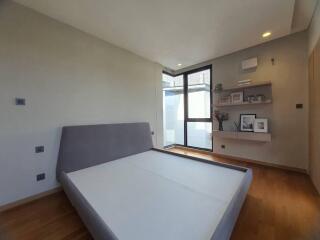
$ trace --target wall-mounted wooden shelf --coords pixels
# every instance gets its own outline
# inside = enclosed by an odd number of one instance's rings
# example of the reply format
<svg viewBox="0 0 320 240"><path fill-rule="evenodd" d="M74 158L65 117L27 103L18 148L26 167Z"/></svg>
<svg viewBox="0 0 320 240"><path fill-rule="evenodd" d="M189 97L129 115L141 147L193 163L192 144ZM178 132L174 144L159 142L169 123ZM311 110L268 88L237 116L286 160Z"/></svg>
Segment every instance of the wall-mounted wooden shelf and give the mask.
<svg viewBox="0 0 320 240"><path fill-rule="evenodd" d="M238 106L256 105L263 104L271 104L272 102L272 100L265 100L267 101L257 102L244 102L235 104L229 103L231 104L214 104L214 107L223 107Z"/></svg>
<svg viewBox="0 0 320 240"><path fill-rule="evenodd" d="M231 88L227 88L223 89L219 92L216 93L228 92L232 92L236 91L241 90L252 88L261 87L270 86L273 84L270 82L260 82L262 83L257 83L244 85Z"/></svg>
<svg viewBox="0 0 320 240"><path fill-rule="evenodd" d="M247 132L240 132L226 131L222 131L214 130L213 133L213 137L225 138L230 139L243 140L261 142L271 142L271 134L269 133L265 133Z"/></svg>

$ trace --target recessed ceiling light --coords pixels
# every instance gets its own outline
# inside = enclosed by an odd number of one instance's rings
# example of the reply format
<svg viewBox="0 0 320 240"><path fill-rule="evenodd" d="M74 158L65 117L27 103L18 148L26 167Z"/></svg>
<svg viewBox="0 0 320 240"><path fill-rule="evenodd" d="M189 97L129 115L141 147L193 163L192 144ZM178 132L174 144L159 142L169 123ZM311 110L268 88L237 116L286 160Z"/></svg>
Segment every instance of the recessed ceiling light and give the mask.
<svg viewBox="0 0 320 240"><path fill-rule="evenodd" d="M262 36L264 38L269 37L271 34L272 33L268 31L268 32L263 33Z"/></svg>
<svg viewBox="0 0 320 240"><path fill-rule="evenodd" d="M183 65L180 63L176 65L179 66L179 67Z"/></svg>

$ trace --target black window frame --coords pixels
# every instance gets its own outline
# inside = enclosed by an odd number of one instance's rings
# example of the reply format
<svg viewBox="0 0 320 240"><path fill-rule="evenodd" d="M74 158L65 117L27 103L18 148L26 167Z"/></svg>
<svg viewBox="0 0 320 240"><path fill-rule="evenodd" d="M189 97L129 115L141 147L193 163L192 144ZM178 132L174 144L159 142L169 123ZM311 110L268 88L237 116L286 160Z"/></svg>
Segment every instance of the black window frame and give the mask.
<svg viewBox="0 0 320 240"><path fill-rule="evenodd" d="M179 144L175 144L173 145L191 148L200 150L209 151L213 151L213 140L212 135L211 138L212 138L211 145L211 149L197 147L191 146L188 145L188 135L187 126L188 122L210 122L213 130L213 104L212 83L212 65L207 65L202 67L183 72L177 74L173 74L167 71L163 71L162 73L168 75L172 77L176 77L182 75L183 75L183 82L184 104L184 143L183 145ZM188 75L206 70L210 69L210 117L208 118L189 118L188 113ZM170 146L166 146L164 147L168 147Z"/></svg>

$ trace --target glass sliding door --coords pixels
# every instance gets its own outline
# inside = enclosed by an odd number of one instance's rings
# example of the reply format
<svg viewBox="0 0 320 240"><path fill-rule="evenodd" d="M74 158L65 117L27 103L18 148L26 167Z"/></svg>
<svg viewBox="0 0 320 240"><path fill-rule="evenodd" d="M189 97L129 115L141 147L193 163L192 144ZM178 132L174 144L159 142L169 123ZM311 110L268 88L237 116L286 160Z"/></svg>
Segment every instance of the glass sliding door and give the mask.
<svg viewBox="0 0 320 240"><path fill-rule="evenodd" d="M212 103L211 70L211 66L210 66L199 69L197 69L191 72L186 73L185 78L187 101L186 114L186 133L187 137L186 142L186 146L204 149L212 150Z"/></svg>
<svg viewBox="0 0 320 240"><path fill-rule="evenodd" d="M208 150L212 150L212 89L211 78L212 70L210 65L202 68L198 69L175 76L168 73L163 73L163 109L164 131L164 146L175 145L182 145L184 146Z"/></svg>

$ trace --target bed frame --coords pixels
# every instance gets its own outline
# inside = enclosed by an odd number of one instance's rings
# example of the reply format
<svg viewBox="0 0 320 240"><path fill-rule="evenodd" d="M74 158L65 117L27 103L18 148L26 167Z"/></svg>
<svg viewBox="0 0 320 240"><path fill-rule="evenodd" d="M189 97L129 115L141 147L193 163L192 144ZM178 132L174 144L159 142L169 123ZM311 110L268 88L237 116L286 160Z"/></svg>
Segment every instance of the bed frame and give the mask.
<svg viewBox="0 0 320 240"><path fill-rule="evenodd" d="M252 179L252 171L246 168L215 162L195 157L187 156L158 149L153 148L151 133L150 128L148 123L124 123L122 124L109 124L95 125L73 126L63 127L58 160L56 175L68 197L83 221L94 238L98 240L116 240L118 239L108 226L99 216L70 180L67 175L68 173L104 163L122 158L128 156L152 150L185 158L187 160L193 160L224 167L244 172L245 176L244 181L237 193L232 200L229 207L210 240L220 240L229 239L246 196Z"/></svg>

